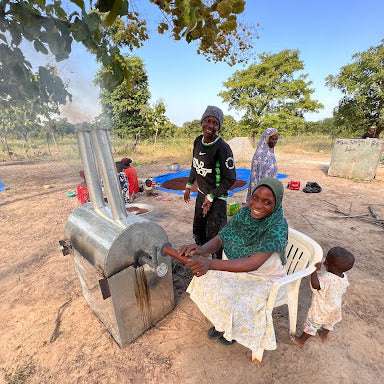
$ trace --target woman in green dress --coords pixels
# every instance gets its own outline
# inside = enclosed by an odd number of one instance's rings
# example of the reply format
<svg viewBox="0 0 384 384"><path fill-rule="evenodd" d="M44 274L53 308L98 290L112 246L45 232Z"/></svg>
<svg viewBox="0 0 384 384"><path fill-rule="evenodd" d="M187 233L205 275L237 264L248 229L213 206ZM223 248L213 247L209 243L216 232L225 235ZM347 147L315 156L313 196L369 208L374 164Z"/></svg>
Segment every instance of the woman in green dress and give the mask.
<svg viewBox="0 0 384 384"><path fill-rule="evenodd" d="M266 303L274 281L286 275L284 266L286 262L285 251L288 233L288 226L282 210L283 186L279 180L269 177L261 180L253 192L248 205L237 212L226 226L220 231L218 235L203 245L185 245L179 248L179 255L187 255L190 260L187 265L195 275L187 290L191 298L214 326L208 330L208 337L218 339L221 343L229 345L236 341L256 352L260 348L270 350L276 349L276 344L271 311L266 308ZM208 256L223 246L225 260L212 259Z"/></svg>

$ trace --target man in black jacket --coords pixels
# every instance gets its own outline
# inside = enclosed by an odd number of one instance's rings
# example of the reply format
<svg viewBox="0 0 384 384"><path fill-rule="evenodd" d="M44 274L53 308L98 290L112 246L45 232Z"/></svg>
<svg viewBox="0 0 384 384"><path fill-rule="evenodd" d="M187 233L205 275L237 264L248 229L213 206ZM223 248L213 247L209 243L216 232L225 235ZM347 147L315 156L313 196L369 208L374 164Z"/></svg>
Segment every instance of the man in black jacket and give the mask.
<svg viewBox="0 0 384 384"><path fill-rule="evenodd" d="M217 134L223 123L224 114L218 107L212 106L208 106L201 119L203 133L194 140L192 165L184 196L185 203L190 201L190 190L193 183L197 180L198 188L198 194L196 201L193 228L193 232L196 244L201 245L216 236L220 229L224 227L227 222L226 207L226 202L228 195L228 191L236 180L236 171L232 151L228 144ZM221 258L221 251L216 254L216 257Z"/></svg>

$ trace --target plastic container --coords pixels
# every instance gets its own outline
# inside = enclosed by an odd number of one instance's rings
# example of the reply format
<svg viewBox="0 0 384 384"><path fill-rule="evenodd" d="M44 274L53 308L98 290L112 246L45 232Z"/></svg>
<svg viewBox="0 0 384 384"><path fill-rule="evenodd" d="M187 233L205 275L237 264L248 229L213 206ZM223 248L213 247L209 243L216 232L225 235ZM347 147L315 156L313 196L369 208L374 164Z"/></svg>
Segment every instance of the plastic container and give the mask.
<svg viewBox="0 0 384 384"><path fill-rule="evenodd" d="M300 190L300 181L296 181L292 180L288 182L287 188L289 188L291 190Z"/></svg>
<svg viewBox="0 0 384 384"><path fill-rule="evenodd" d="M168 165L169 170L174 171L178 171L180 168L180 164L176 163L173 163Z"/></svg>
<svg viewBox="0 0 384 384"><path fill-rule="evenodd" d="M227 206L227 215L229 216L233 216L240 208L240 204L236 202L232 203L228 203Z"/></svg>

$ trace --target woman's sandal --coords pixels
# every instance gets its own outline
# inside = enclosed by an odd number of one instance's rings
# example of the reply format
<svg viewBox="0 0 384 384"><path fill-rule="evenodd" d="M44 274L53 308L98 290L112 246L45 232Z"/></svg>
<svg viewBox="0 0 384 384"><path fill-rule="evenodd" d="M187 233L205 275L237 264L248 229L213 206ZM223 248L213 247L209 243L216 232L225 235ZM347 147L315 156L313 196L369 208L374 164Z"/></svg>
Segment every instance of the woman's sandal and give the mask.
<svg viewBox="0 0 384 384"><path fill-rule="evenodd" d="M217 339L215 338L223 337L221 336L225 333L224 332L220 332L215 329L215 327L211 327L208 331L207 334L208 332L208 337L212 339Z"/></svg>
<svg viewBox="0 0 384 384"><path fill-rule="evenodd" d="M237 342L235 341L237 340L233 340L229 341L222 336L221 335L218 339L219 342L224 345L231 345Z"/></svg>

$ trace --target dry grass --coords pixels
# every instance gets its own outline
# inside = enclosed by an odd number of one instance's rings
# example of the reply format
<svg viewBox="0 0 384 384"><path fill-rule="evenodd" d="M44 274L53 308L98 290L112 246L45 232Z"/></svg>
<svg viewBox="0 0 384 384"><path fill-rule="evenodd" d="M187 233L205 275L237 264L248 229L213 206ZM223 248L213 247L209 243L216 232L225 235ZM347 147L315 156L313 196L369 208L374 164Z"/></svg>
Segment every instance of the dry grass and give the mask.
<svg viewBox="0 0 384 384"><path fill-rule="evenodd" d="M129 157L134 159L136 165L144 165L156 163L173 163L171 162L188 163L191 161L191 156L193 144L193 139L182 139L178 138L174 139L170 138L171 139L158 141L155 146L151 141L140 142L136 147L136 151L132 151L130 146L116 140L112 140L113 154L115 158Z"/></svg>
<svg viewBox="0 0 384 384"><path fill-rule="evenodd" d="M277 150L283 153L291 154L310 153L331 153L332 151L334 140L327 136L321 135L314 136L281 136L278 143Z"/></svg>
<svg viewBox="0 0 384 384"><path fill-rule="evenodd" d="M4 375L5 382L8 384L22 384L26 383L29 377L34 374L35 370L35 366L31 363L27 365L22 367L17 367L13 370L6 370L5 374Z"/></svg>
<svg viewBox="0 0 384 384"><path fill-rule="evenodd" d="M345 247L356 255L356 264L349 275L351 283L346 294L343 320L337 326L329 343L323 343L314 337L302 351L288 342L288 313L284 307L273 312L278 349L266 353L262 365L251 364L250 351L238 344L228 348L206 338L206 330L211 326L183 289L177 292L181 298L174 310L125 349L119 349L109 333L84 300L71 258L61 256L58 242L64 235L67 218L78 206L76 199L66 197L67 190L77 185L79 179L74 168L66 162L55 161L3 164L0 168L0 179L9 189L1 193L0 219L2 252L0 262L0 288L2 309L0 313L0 384L98 383L102 384L143 383L177 384L181 383L286 383L307 384L310 376L314 382L375 384L383 382L384 362L384 335L379 332L383 299L382 227L379 234L377 226L350 218L343 220L335 219L322 199L332 202L346 213L353 203L352 212L367 213L367 204L373 205L379 217L383 218L382 195L384 184L384 168L380 168L375 181L371 183L355 183L351 180L327 176L322 165L308 160L313 160L313 155L288 155L287 160L279 163L279 171L302 181L315 180L324 188L321 194L307 194L297 191L285 190L285 212L289 225L316 240L325 251L335 246ZM176 247L193 242L192 229L194 204L185 204L182 198L173 197L173 201L163 201L142 195L141 201L153 205L155 213L150 218L165 231L171 244ZM301 331L312 296L307 277L301 286L297 328ZM166 162L153 165L137 166L139 177L167 172ZM238 193L231 201L244 201L246 190ZM329 155L320 155L324 161L329 161ZM326 372L335 372L336 376L328 377ZM61 311L69 299L73 300ZM33 362L34 370L27 368ZM46 184L53 186L46 190Z"/></svg>
<svg viewBox="0 0 384 384"><path fill-rule="evenodd" d="M170 162L189 163L193 144L193 139L189 138L172 138L159 140L155 146L152 141L140 141L134 150L132 150L132 142L111 137L111 141L114 158L119 159L123 157L127 157L134 158L136 165L144 165L156 163L166 163ZM41 140L32 141L26 153L22 140L13 140L8 143L13 153L11 161L22 161L59 159L68 162L79 162L79 155L76 137L69 137L62 140L58 140L58 146L52 146L48 147L46 142ZM333 144L333 140L326 136L282 136L279 140L277 148L277 152L290 154L319 153L331 153ZM0 153L0 162L10 161L9 157L4 147L2 147Z"/></svg>

